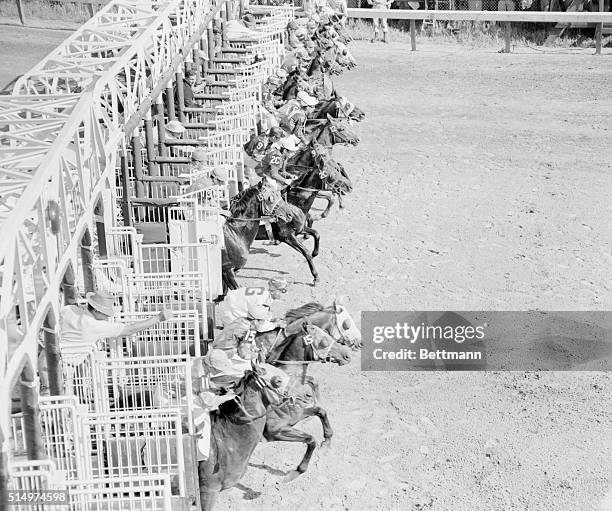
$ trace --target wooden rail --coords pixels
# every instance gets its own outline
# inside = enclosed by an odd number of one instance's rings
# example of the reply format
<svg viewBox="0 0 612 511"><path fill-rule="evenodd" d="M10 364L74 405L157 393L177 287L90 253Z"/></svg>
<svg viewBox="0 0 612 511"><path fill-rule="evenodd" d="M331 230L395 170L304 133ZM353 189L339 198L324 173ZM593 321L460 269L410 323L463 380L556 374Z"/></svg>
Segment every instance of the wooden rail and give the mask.
<svg viewBox="0 0 612 511"><path fill-rule="evenodd" d="M398 9L388 10L376 9L348 8L348 18L370 18L406 19L411 21L410 25L412 50L416 50L415 31L415 20L434 21L446 20L451 21L487 21L504 22L506 26L505 36L506 42L506 52L510 52L510 36L511 32L509 29L511 22L553 23L592 23L598 25L596 35L596 53L601 53L601 29L604 23L612 23L612 13L598 12L556 12L534 11L480 11L458 10L426 10Z"/></svg>

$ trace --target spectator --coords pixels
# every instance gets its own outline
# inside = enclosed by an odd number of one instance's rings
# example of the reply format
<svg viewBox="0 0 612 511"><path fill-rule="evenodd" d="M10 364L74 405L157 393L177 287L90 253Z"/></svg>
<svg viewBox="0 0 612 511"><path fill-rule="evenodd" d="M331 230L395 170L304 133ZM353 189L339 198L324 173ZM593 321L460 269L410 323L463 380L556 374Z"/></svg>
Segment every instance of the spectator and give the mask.
<svg viewBox="0 0 612 511"><path fill-rule="evenodd" d="M386 18L373 18L374 31L374 35L371 41L373 43L378 40L379 28L382 27L382 40L384 43L388 43L388 23ZM367 0L369 4L374 9L386 10L390 10L391 5L393 2L393 0Z"/></svg>

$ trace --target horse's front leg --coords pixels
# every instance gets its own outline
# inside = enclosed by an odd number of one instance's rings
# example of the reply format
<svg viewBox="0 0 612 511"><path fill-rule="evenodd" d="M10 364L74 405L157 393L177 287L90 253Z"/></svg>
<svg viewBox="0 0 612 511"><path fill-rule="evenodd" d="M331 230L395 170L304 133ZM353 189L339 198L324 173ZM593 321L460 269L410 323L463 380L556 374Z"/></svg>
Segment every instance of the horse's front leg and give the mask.
<svg viewBox="0 0 612 511"><path fill-rule="evenodd" d="M307 412L317 416L320 420L322 426L324 439L320 447L331 447L331 440L333 435L333 431L328 417L327 411L322 407L318 405L307 410Z"/></svg>
<svg viewBox="0 0 612 511"><path fill-rule="evenodd" d="M201 511L213 511L217 498L219 494L219 491L206 491L200 490Z"/></svg>
<svg viewBox="0 0 612 511"><path fill-rule="evenodd" d="M267 431L266 438L270 441L301 442L306 444L307 448L303 458L296 469L287 474L283 480L285 482L289 482L297 478L307 470L314 451L316 447L316 441L314 437L307 433L289 426L286 426L274 431ZM306 413L303 418L308 417Z"/></svg>
<svg viewBox="0 0 612 511"><path fill-rule="evenodd" d="M332 208L335 203L335 194L331 192L326 191L322 191L318 193L316 197L326 200L328 204L325 210L321 213L319 217L315 218L313 216L313 220L319 220L328 216Z"/></svg>
<svg viewBox="0 0 612 511"><path fill-rule="evenodd" d="M314 265L313 259L311 255L307 250L300 242L294 233L282 236L281 241L287 244L302 254L307 261L310 270L313 277L313 286L317 283L319 278L318 273Z"/></svg>
<svg viewBox="0 0 612 511"><path fill-rule="evenodd" d="M344 200L342 195L340 194L338 194L338 199L339 209L344 209Z"/></svg>
<svg viewBox="0 0 612 511"><path fill-rule="evenodd" d="M236 278L235 273L233 268L223 269L222 278L223 282L229 290L234 290L239 288Z"/></svg>
<svg viewBox="0 0 612 511"><path fill-rule="evenodd" d="M317 256L319 252L320 235L319 235L318 231L315 230L310 227L304 227L304 232L308 234L308 235L312 235L314 239L314 245L313 250L311 255L313 258Z"/></svg>

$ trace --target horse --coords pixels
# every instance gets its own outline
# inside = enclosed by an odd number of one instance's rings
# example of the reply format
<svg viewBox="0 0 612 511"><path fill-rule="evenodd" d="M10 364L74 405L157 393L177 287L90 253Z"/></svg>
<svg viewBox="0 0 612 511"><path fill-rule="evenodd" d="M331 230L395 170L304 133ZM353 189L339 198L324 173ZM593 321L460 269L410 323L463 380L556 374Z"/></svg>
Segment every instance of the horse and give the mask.
<svg viewBox="0 0 612 511"><path fill-rule="evenodd" d="M342 144L354 146L358 145L359 141L359 137L352 130L329 115L324 119L308 119L306 122L305 133L304 133L306 140L310 142L314 141L324 147L328 148L338 144Z"/></svg>
<svg viewBox="0 0 612 511"><path fill-rule="evenodd" d="M282 198L280 193L275 184L265 177L260 183L243 191L234 198L230 206L231 217L227 218L223 228L225 244L222 254L222 276L224 287L230 289L235 289L239 287L234 273L246 264L249 250L258 232L260 219L265 216L271 216L278 221L290 222L293 218L293 211Z"/></svg>
<svg viewBox="0 0 612 511"><path fill-rule="evenodd" d="M341 175L347 183L351 183L350 179L343 166L339 163L332 159L322 146L313 140L310 145L298 151L287 160L287 168L293 168L300 169L302 174L314 167L319 168L322 172L325 167L336 169ZM339 206L343 210L342 194L338 194L326 192L319 192L317 197L325 199L328 203L326 208L320 218L324 218L328 215L335 201L333 197L337 196L339 200ZM350 187L352 191L352 183Z"/></svg>
<svg viewBox="0 0 612 511"><path fill-rule="evenodd" d="M299 178L286 189L286 199L288 203L296 206L307 215L308 226L311 226L313 221L317 219L311 216L309 212L316 198L321 196L321 192L330 192L330 196L323 196L328 200L328 204L326 208L321 214L320 218L326 218L330 211L334 201L334 195L343 195L352 192L352 184L349 178L339 170L338 166L334 165L334 161L321 158L321 164L313 167L309 167Z"/></svg>
<svg viewBox="0 0 612 511"><path fill-rule="evenodd" d="M314 109L308 118L315 119L322 119L327 117L327 115L337 119L346 119L356 121L358 122L363 120L366 114L359 108L347 99L346 97L340 95L339 96L335 90L332 97L330 100L323 101L314 107Z"/></svg>
<svg viewBox="0 0 612 511"><path fill-rule="evenodd" d="M287 330L291 331L296 328L299 328L300 321L306 321L321 328L339 342L358 349L362 344L360 331L357 327L352 317L341 303L335 301L332 305L328 307L316 302L311 302L297 308L287 311L285 315L285 319L288 325Z"/></svg>
<svg viewBox="0 0 612 511"><path fill-rule="evenodd" d="M281 404L283 397L278 390L281 382L273 379L269 382L264 379L264 370L252 363L252 370L247 372L235 387L236 398L220 405L219 410L211 415L211 446L209 459L199 462L198 471L201 505L202 511L212 511L220 491L230 488L237 484L244 475L250 458L255 448L261 439L267 419L267 412L271 407Z"/></svg>
<svg viewBox="0 0 612 511"><path fill-rule="evenodd" d="M289 204L285 202L285 207L290 211L291 217L289 220L279 218L274 222L270 224L271 233L274 240L287 244L302 255L306 260L313 279L313 287L317 284L319 278L318 273L314 265L313 258L317 256L319 252L320 235L316 230L309 226L308 216L296 206ZM306 248L299 240L297 236L301 234L312 236L314 240L314 246L312 252L308 252ZM256 239L261 240L269 239L269 235L264 225L260 227Z"/></svg>
<svg viewBox="0 0 612 511"><path fill-rule="evenodd" d="M263 436L270 442L276 441L299 442L306 444L306 451L297 468L286 476L285 481L293 480L307 470L316 446L316 440L312 435L294 428L296 424L309 417L317 416L321 422L324 438L322 446L330 446L333 432L326 410L319 405L319 388L314 379L306 376L308 365L313 362L335 362L338 366L350 363L350 350L340 344L322 329L304 320L297 332L284 338L278 328L271 333L256 334L254 341L264 353L266 362L278 366L291 377L290 399L277 407L268 410Z"/></svg>

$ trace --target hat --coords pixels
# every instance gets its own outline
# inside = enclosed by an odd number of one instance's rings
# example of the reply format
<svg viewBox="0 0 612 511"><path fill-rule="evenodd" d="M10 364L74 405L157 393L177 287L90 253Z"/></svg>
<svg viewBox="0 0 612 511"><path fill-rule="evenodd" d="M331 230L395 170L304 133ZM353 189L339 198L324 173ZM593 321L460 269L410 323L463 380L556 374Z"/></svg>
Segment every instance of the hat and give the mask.
<svg viewBox="0 0 612 511"><path fill-rule="evenodd" d="M278 290L281 291L286 292L288 286L288 282L284 279L271 279L268 283L269 290L272 291Z"/></svg>
<svg viewBox="0 0 612 511"><path fill-rule="evenodd" d="M279 140L279 145L283 148L290 151L296 151L298 147L297 146L294 140L290 137L284 137Z"/></svg>
<svg viewBox="0 0 612 511"><path fill-rule="evenodd" d="M86 294L86 300L89 305L97 311L106 315L110 317L114 316L115 312L114 307L114 297L106 292L90 292Z"/></svg>
<svg viewBox="0 0 612 511"><path fill-rule="evenodd" d="M190 158L194 161L198 161L203 162L201 161L206 161L207 157L207 156L206 152L202 149L195 149L192 153Z"/></svg>
<svg viewBox="0 0 612 511"><path fill-rule="evenodd" d="M232 363L225 350L218 348L211 348L203 360L206 365L213 369L210 374L212 376L218 376L226 374L231 374L232 370Z"/></svg>
<svg viewBox="0 0 612 511"><path fill-rule="evenodd" d="M298 92L296 98L300 101L304 103L308 106L314 106L318 103L317 99L310 95L306 92L304 91L299 91L301 92Z"/></svg>
<svg viewBox="0 0 612 511"><path fill-rule="evenodd" d="M173 133L184 133L186 129L185 128L178 120L172 120L166 124L166 130L167 130Z"/></svg>
<svg viewBox="0 0 612 511"><path fill-rule="evenodd" d="M281 138L285 136L285 132L278 126L274 126L269 129L268 136L270 137Z"/></svg>
<svg viewBox="0 0 612 511"><path fill-rule="evenodd" d="M229 173L226 167L216 167L212 170L211 175L220 181L225 182L229 181Z"/></svg>

